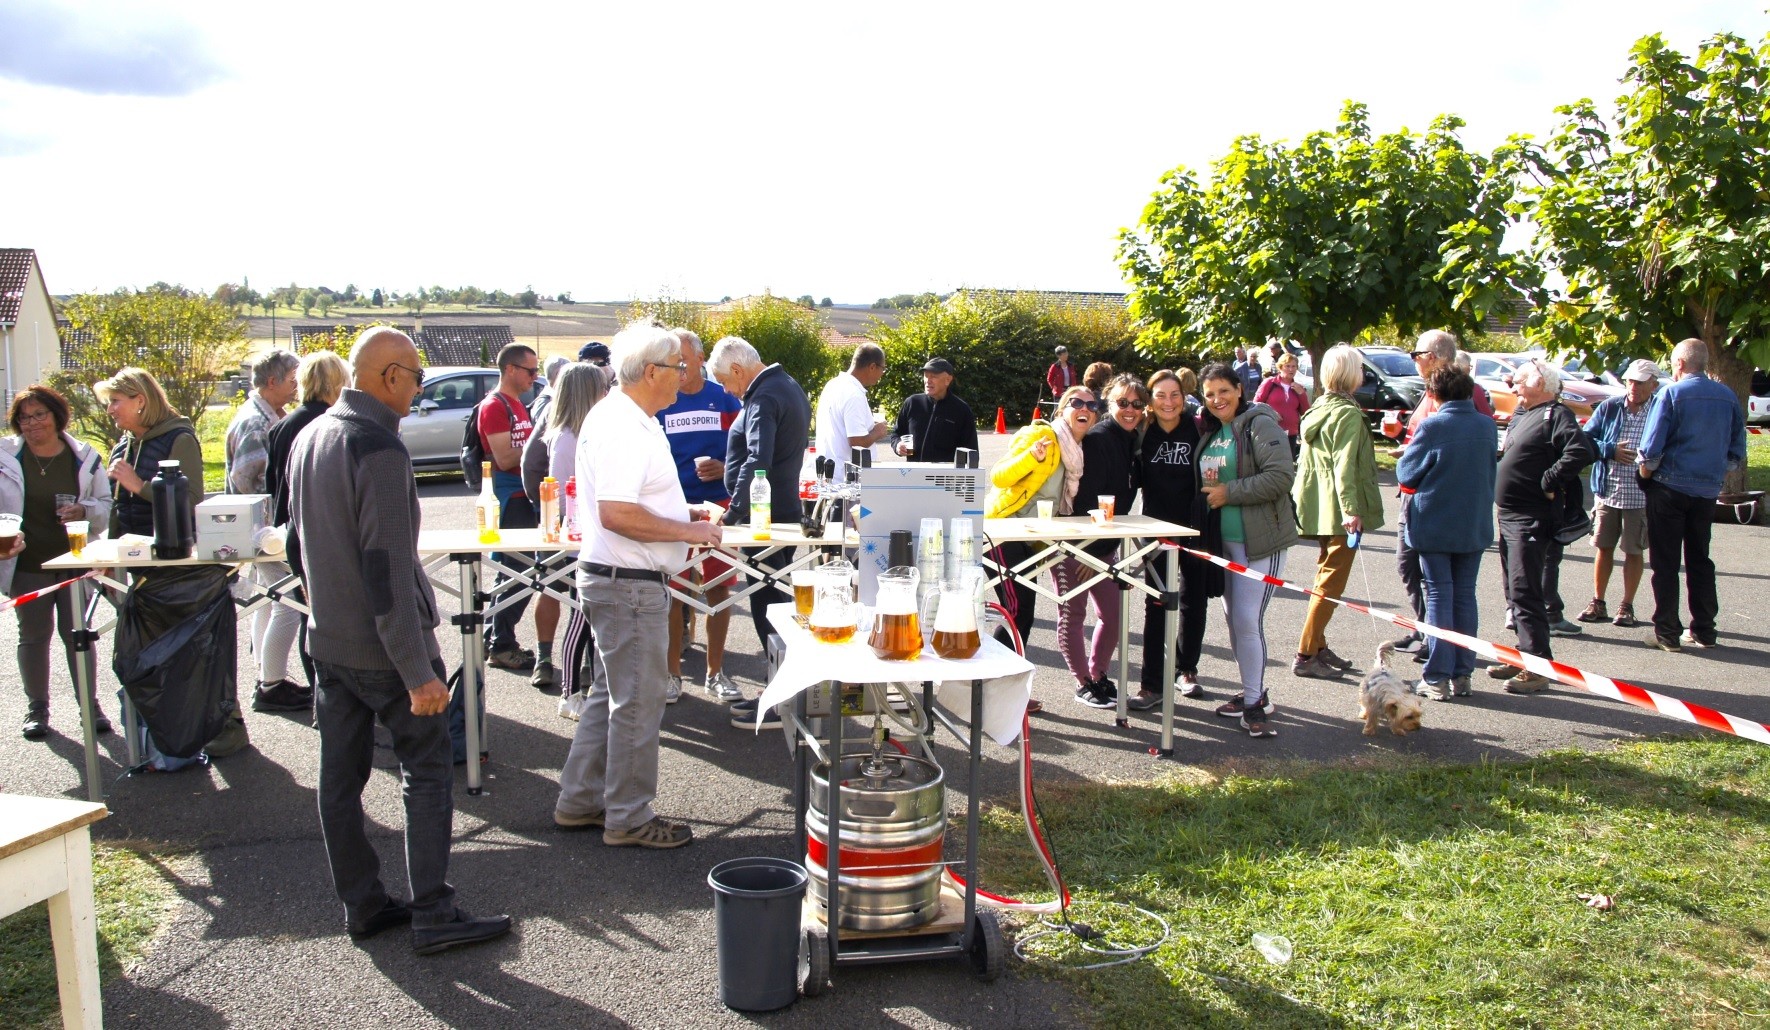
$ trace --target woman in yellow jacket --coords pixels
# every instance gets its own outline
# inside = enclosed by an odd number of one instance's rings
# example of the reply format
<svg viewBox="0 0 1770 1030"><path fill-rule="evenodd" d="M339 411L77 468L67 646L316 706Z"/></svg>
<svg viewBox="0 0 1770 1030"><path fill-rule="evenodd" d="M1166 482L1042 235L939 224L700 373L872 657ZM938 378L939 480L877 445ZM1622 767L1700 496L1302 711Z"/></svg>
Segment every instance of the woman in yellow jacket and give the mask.
<svg viewBox="0 0 1770 1030"><path fill-rule="evenodd" d="M1085 386L1074 386L1062 393L1053 422L1036 420L1013 436L1008 453L991 468L991 486L986 499L986 518L1036 517L1039 500L1052 501L1055 514L1070 515L1081 472L1081 439L1098 418L1100 406L1094 392ZM1036 595L1032 589L1016 581L1004 579L999 597L1025 642L1032 628ZM991 558L1002 568L1011 568L1033 556L1031 544L1006 542L996 546Z"/></svg>

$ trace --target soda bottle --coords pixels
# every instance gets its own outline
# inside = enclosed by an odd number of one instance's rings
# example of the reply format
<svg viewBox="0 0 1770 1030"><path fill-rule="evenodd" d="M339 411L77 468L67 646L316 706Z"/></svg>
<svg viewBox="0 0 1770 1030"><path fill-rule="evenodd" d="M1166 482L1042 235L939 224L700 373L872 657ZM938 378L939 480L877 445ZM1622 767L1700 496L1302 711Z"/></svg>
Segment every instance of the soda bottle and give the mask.
<svg viewBox="0 0 1770 1030"><path fill-rule="evenodd" d="M540 487L540 521L543 541L549 543L560 543L559 508L559 483L553 476L543 477Z"/></svg>
<svg viewBox="0 0 1770 1030"><path fill-rule="evenodd" d="M489 460L482 463L482 484L480 493L476 501L476 516L479 543L496 543L501 540L500 529L500 508L494 492L492 464Z"/></svg>
<svg viewBox="0 0 1770 1030"><path fill-rule="evenodd" d="M770 540L772 519L771 489L765 469L756 469L749 490L749 517L753 540Z"/></svg>
<svg viewBox="0 0 1770 1030"><path fill-rule="evenodd" d="M581 542L581 535L578 520L576 477L572 476L568 480L564 488L565 506L563 515L564 535L567 542Z"/></svg>

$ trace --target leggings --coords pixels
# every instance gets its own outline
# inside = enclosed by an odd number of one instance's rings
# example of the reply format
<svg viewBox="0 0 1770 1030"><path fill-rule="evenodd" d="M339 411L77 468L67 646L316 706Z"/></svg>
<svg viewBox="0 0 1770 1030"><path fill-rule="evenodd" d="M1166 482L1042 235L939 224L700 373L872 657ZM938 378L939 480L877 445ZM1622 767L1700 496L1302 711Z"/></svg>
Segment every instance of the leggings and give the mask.
<svg viewBox="0 0 1770 1030"><path fill-rule="evenodd" d="M594 636L588 621L578 604L565 606L569 614L558 667L561 698L568 698L574 694L588 694L587 683L579 683L580 668L590 671L587 667L594 659Z"/></svg>
<svg viewBox="0 0 1770 1030"><path fill-rule="evenodd" d="M1267 656L1263 622L1267 607L1277 587L1239 575L1227 574L1223 602L1231 645L1242 679L1244 704L1252 708L1264 694L1264 668ZM1284 550L1258 560L1249 560L1244 543L1225 541L1224 545L1229 561L1244 565L1255 573L1281 577L1284 561Z"/></svg>
<svg viewBox="0 0 1770 1030"><path fill-rule="evenodd" d="M996 588L998 598L1018 631L1023 644L1030 647L1030 636L1034 623L1034 615L1037 596L1033 589L1017 580L1008 577L1005 570L1001 581ZM994 549L990 557L1004 570L1011 569L1031 557L1034 552L1030 545L1017 543L1004 543ZM1008 644L1005 630L998 630L998 637L1004 644Z"/></svg>
<svg viewBox="0 0 1770 1030"><path fill-rule="evenodd" d="M1060 654L1078 683L1085 684L1104 678L1118 641L1121 591L1110 579L1102 579L1074 598L1058 605L1057 634ZM1053 579L1060 594L1066 593L1095 572L1072 558L1066 558L1053 566ZM1091 639L1084 643L1086 607L1091 599L1098 620ZM1116 561L1116 551L1104 560Z"/></svg>
<svg viewBox="0 0 1770 1030"><path fill-rule="evenodd" d="M290 652L302 628L304 617L295 609L277 601L255 610L251 616L250 637L253 653L258 665L258 682L271 687L288 677ZM285 563L260 563L253 566L251 574L257 583L267 587L290 575L290 566Z"/></svg>

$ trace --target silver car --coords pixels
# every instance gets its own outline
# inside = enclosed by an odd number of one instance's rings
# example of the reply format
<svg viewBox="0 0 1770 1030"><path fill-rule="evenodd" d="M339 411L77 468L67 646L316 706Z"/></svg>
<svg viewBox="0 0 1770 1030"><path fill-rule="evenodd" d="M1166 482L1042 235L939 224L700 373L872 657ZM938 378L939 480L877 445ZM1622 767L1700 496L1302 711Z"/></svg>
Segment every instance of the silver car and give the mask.
<svg viewBox="0 0 1770 1030"><path fill-rule="evenodd" d="M498 369L458 366L426 367L424 384L409 413L401 420L400 435L409 452L415 471L440 471L457 470L466 425L480 400L496 388L499 377ZM531 402L542 385L538 382L522 399L526 405Z"/></svg>

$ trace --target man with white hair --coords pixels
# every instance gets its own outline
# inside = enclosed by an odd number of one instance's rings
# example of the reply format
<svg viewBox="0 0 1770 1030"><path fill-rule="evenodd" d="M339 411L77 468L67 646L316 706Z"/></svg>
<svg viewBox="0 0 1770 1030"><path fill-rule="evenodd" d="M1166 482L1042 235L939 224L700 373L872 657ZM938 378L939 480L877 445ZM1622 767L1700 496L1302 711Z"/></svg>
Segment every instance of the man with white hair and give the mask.
<svg viewBox="0 0 1770 1030"><path fill-rule="evenodd" d="M1659 386L1659 368L1644 358L1631 363L1622 375L1627 392L1600 402L1584 428L1599 458L1593 463L1590 481L1593 496L1594 596L1585 610L1576 618L1583 623L1611 622L1605 597L1614 566L1616 549L1620 546L1624 556L1622 595L1615 617L1615 625L1626 628L1637 626L1633 604L1644 567L1648 540L1644 494L1639 484L1635 460L1651 401Z"/></svg>
<svg viewBox="0 0 1770 1030"><path fill-rule="evenodd" d="M281 420L297 393L296 372L301 359L287 349L276 348L261 357L252 367L253 389L239 407L226 433L226 492L236 494L266 494L269 459L268 431ZM290 653L303 621L299 612L278 601L254 611L250 626L250 642L259 671L252 706L255 711L299 711L312 707L313 687L288 679ZM250 574L259 585L268 586L290 574L286 563L254 564Z"/></svg>
<svg viewBox="0 0 1770 1030"><path fill-rule="evenodd" d="M666 578L687 561L688 545L713 546L722 539L718 524L695 518L681 487L667 438L655 415L676 399L686 369L677 335L651 323L638 323L618 332L610 346L612 366L618 370L620 384L591 409L580 432L576 462L578 521L583 537L577 576L578 593L592 628L600 662L562 771L554 821L562 830L601 829L605 845L666 849L684 846L694 839L689 826L664 820L652 808L658 787L659 733L666 696L669 597Z"/></svg>
<svg viewBox="0 0 1770 1030"><path fill-rule="evenodd" d="M1719 611L1714 562L1708 557L1714 504L1728 472L1741 468L1747 455L1743 417L1739 400L1729 388L1707 377L1708 346L1692 337L1677 344L1672 354L1673 383L1658 394L1649 410L1637 459L1639 472L1645 483L1648 536L1655 607L1650 645L1674 652L1685 646L1707 649L1717 644L1716 619ZM1688 629L1682 631L1679 615L1679 585L1680 557L1684 567L1691 619Z"/></svg>
<svg viewBox="0 0 1770 1030"><path fill-rule="evenodd" d="M1559 401L1561 386L1559 370L1539 358L1524 365L1514 377L1519 404L1510 422L1506 451L1497 469L1496 494L1500 551L1506 595L1516 628L1519 651L1551 659L1549 606L1558 600L1545 595L1553 591L1561 547L1554 537L1569 506L1580 503L1579 472L1592 462L1596 454L1570 409ZM1489 668L1490 677L1506 680L1506 691L1516 694L1538 694L1548 686L1548 678L1505 664Z"/></svg>

